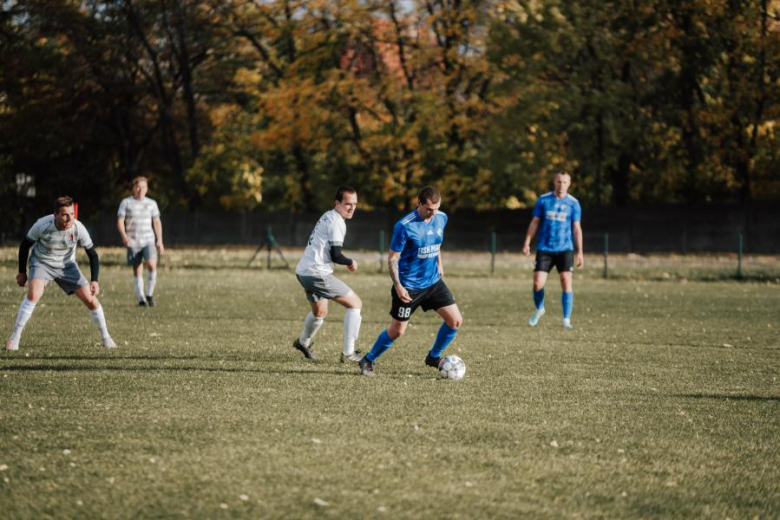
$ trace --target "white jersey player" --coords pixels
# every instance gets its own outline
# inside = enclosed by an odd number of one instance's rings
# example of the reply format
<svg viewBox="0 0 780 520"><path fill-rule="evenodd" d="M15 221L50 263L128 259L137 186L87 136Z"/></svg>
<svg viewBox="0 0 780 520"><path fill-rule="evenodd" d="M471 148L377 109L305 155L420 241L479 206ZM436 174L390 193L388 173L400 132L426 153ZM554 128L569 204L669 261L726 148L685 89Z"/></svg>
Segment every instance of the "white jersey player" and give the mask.
<svg viewBox="0 0 780 520"><path fill-rule="evenodd" d="M158 250L161 254L164 250L160 213L157 203L145 195L148 191L148 180L140 175L133 180L133 195L122 200L118 211L117 228L124 244L127 249L127 263L132 266L133 270L135 292L141 307L155 305L153 294L156 285ZM146 289L144 293L143 272L143 266L145 262L147 269Z"/></svg>
<svg viewBox="0 0 780 520"><path fill-rule="evenodd" d="M342 250L346 233L346 221L352 218L357 205L356 189L343 185L337 189L335 196L334 209L324 213L315 226L303 255L296 268L296 276L302 286L311 305L311 311L306 317L300 337L293 342L293 346L309 359L317 359L312 350L312 340L322 325L327 314L328 300L333 300L347 308L344 320L344 339L341 357L342 362L352 361L357 362L361 359L360 352L355 350L355 343L358 337L361 320L362 299L343 282L333 275L333 263L344 265L352 272L357 271L357 262L343 255Z"/></svg>
<svg viewBox="0 0 780 520"><path fill-rule="evenodd" d="M19 249L19 271L16 277L17 284L22 287L28 284L28 294L20 305L13 332L6 343L6 350L18 351L21 335L48 283L53 280L68 294L74 294L90 309L93 320L101 333L103 345L112 348L117 346L108 333L103 309L96 297L99 293L99 259L88 231L75 217L73 200L69 197L60 197L55 202L54 213L38 220L28 232ZM89 284L76 263L76 250L78 246L85 247L90 263L91 279ZM27 271L28 254L30 257L30 273L28 278Z"/></svg>

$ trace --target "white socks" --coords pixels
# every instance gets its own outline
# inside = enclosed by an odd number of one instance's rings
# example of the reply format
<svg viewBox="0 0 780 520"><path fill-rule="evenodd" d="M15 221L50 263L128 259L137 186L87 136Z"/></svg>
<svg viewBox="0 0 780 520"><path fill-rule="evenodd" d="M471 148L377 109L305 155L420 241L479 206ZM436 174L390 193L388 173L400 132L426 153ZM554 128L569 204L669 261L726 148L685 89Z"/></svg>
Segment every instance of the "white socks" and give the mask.
<svg viewBox="0 0 780 520"><path fill-rule="evenodd" d="M323 324L325 319L321 318L317 318L310 312L306 317L301 335L298 341L303 345L308 347L311 341Z"/></svg>
<svg viewBox="0 0 780 520"><path fill-rule="evenodd" d="M140 275L139 277L133 277L134 282L134 286L136 295L140 303L141 302L145 302L146 300L144 293L143 283L143 279Z"/></svg>
<svg viewBox="0 0 780 520"><path fill-rule="evenodd" d="M157 271L148 271L147 274L147 285L146 296L153 296L154 291L156 283L157 275Z"/></svg>
<svg viewBox="0 0 780 520"><path fill-rule="evenodd" d="M20 339L22 331L32 315L36 305L36 302L32 302L26 296L22 303L20 304L13 332L11 335L10 339L17 341Z"/></svg>
<svg viewBox="0 0 780 520"><path fill-rule="evenodd" d="M110 337L106 324L105 318L102 306L100 306L95 310L90 311L93 321L98 328L100 332L102 338L105 339Z"/></svg>
<svg viewBox="0 0 780 520"><path fill-rule="evenodd" d="M355 348L355 343L358 337L361 323L362 320L360 308L348 308L344 318L344 335L343 354L347 356L354 354Z"/></svg>

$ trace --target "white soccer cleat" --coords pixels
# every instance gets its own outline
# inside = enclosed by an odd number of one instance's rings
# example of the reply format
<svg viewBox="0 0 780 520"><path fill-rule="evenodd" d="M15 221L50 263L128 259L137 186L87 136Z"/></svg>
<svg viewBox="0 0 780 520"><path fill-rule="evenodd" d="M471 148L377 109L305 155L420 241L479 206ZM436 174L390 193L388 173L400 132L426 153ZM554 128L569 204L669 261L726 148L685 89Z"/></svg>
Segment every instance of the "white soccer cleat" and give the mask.
<svg viewBox="0 0 780 520"><path fill-rule="evenodd" d="M528 320L529 325L533 327L537 325L540 319L545 313L546 312L544 308L540 309L537 309Z"/></svg>
<svg viewBox="0 0 780 520"><path fill-rule="evenodd" d="M340 359L341 363L353 362L358 363L363 357L361 350L356 350L351 354L345 354L342 352Z"/></svg>
<svg viewBox="0 0 780 520"><path fill-rule="evenodd" d="M117 346L113 339L110 337L105 337L107 338L103 338L102 343L103 341L103 346L107 348L116 348Z"/></svg>
<svg viewBox="0 0 780 520"><path fill-rule="evenodd" d="M572 329L573 327L570 321L570 319L563 319L562 321L562 325L563 329Z"/></svg>
<svg viewBox="0 0 780 520"><path fill-rule="evenodd" d="M19 348L19 339L14 340L14 339L9 338L6 343L6 347L5 345L6 350L11 351L17 351Z"/></svg>

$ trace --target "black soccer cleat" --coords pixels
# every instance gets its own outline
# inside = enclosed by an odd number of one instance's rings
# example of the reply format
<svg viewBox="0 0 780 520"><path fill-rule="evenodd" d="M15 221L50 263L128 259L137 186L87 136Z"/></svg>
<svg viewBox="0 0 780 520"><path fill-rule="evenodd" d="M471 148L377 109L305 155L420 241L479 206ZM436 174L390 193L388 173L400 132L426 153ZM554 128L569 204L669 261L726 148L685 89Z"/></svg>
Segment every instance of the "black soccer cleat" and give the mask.
<svg viewBox="0 0 780 520"><path fill-rule="evenodd" d="M438 369L441 358L436 358L432 357L429 352L425 359L425 365Z"/></svg>
<svg viewBox="0 0 780 520"><path fill-rule="evenodd" d="M374 370L374 363L365 357L363 357L359 362L360 372L361 370L361 375L373 377L375 375Z"/></svg>
<svg viewBox="0 0 780 520"><path fill-rule="evenodd" d="M145 301L139 301L138 306L141 307L145 307L147 306L147 302Z"/></svg>
<svg viewBox="0 0 780 520"><path fill-rule="evenodd" d="M155 306L155 302L152 296L147 296L146 299L147 303L149 307L153 307Z"/></svg>
<svg viewBox="0 0 780 520"><path fill-rule="evenodd" d="M300 343L299 339L296 339L293 343L293 347L301 352L308 359L317 359L316 355L313 352L310 348L305 346Z"/></svg>

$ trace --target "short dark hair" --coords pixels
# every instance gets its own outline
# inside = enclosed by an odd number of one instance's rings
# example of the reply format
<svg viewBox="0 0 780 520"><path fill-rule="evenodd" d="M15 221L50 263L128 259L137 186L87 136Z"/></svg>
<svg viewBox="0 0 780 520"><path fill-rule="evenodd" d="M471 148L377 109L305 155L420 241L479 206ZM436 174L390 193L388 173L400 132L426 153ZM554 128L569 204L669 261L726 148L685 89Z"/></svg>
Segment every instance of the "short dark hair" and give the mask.
<svg viewBox="0 0 780 520"><path fill-rule="evenodd" d="M136 176L132 181L132 185L134 186L139 183L142 182L146 182L148 185L148 181L147 177L143 176Z"/></svg>
<svg viewBox="0 0 780 520"><path fill-rule="evenodd" d="M419 192L418 199L421 204L424 204L428 202L436 203L441 200L441 196L438 190L430 186L426 186Z"/></svg>
<svg viewBox="0 0 780 520"><path fill-rule="evenodd" d="M346 185L340 185L336 190L334 199L340 202L343 202L343 194L348 193L352 194L357 192L353 187Z"/></svg>
<svg viewBox="0 0 780 520"><path fill-rule="evenodd" d="M59 209L63 207L68 207L73 206L74 202L72 198L68 196L63 196L56 199L54 203L53 210L54 208L54 213L58 213Z"/></svg>

